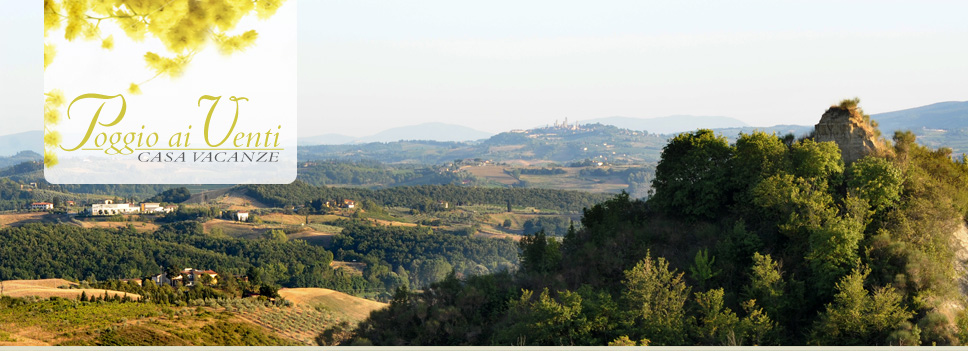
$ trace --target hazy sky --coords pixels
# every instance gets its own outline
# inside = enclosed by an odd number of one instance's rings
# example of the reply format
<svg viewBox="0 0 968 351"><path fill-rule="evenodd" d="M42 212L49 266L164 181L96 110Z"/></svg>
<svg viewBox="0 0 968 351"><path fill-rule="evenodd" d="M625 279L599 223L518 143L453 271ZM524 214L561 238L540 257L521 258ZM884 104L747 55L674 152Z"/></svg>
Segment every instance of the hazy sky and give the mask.
<svg viewBox="0 0 968 351"><path fill-rule="evenodd" d="M547 124L557 119L583 120L609 116L655 117L676 114L733 116L752 125L815 124L826 107L844 98L859 96L867 113L885 112L943 101L968 101L968 1L594 1L330 1L300 0L299 5L299 136L333 133L363 136L391 127L437 121L454 123L492 132ZM0 13L0 115L5 121L2 134L42 128L41 0L5 2L6 11Z"/></svg>

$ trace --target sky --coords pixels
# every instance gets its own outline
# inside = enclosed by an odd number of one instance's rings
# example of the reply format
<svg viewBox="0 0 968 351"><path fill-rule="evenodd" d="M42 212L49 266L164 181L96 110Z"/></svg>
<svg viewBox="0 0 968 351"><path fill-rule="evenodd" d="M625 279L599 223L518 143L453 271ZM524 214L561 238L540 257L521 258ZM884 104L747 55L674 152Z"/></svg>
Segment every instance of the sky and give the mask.
<svg viewBox="0 0 968 351"><path fill-rule="evenodd" d="M611 116L656 117L681 114L729 116L758 127L785 124L815 125L826 107L845 98L860 97L867 113L889 112L944 101L968 101L968 22L964 21L968 1L595 1L429 1L303 0L298 3L298 119L300 137L332 133L363 137L391 127L431 122L454 123L489 132L544 125L567 117L571 121ZM4 120L4 134L41 129L43 77L41 46L41 0L9 2L0 16L0 114ZM25 28L37 28L35 34L23 34Z"/></svg>

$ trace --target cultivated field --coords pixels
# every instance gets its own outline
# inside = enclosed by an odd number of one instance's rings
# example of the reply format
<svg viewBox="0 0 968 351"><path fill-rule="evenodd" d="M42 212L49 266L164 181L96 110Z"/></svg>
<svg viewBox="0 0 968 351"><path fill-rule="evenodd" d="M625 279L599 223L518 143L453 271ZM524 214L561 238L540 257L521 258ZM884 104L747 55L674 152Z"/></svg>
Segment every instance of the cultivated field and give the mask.
<svg viewBox="0 0 968 351"><path fill-rule="evenodd" d="M219 219L213 219L203 223L203 228L206 233L211 233L212 229L217 228L221 229L225 235L236 238L255 239L262 238L265 232L274 228L271 226L250 224L227 220Z"/></svg>
<svg viewBox="0 0 968 351"><path fill-rule="evenodd" d="M364 271L366 267L366 263L362 262L335 261L331 261L330 266L334 269L338 269L342 268L354 274L362 276Z"/></svg>
<svg viewBox="0 0 968 351"><path fill-rule="evenodd" d="M56 218L59 216L51 215L46 212L30 212L28 213L14 213L0 214L0 227L7 226L17 226L29 223L52 222L57 222Z"/></svg>
<svg viewBox="0 0 968 351"><path fill-rule="evenodd" d="M326 248L328 248L332 242L333 238L337 233L322 232L310 229L308 230L302 230L298 232L288 235L288 238L293 239L297 239L307 241L308 243Z"/></svg>
<svg viewBox="0 0 968 351"><path fill-rule="evenodd" d="M352 296L344 293L328 289L318 288L293 288L289 289L279 289L279 295L292 302L297 306L320 307L332 311L334 314L347 317L351 321L357 322L369 316L370 312L386 307L388 304Z"/></svg>
<svg viewBox="0 0 968 351"><path fill-rule="evenodd" d="M79 289L75 287L79 284L62 279L43 279L39 280L12 280L2 281L2 295L13 297L23 297L32 296L42 298L57 297L73 299L77 299L83 292L88 296L102 296L106 293L110 296L116 295L121 296L127 295L134 299L140 299L140 296L136 294L129 294L119 291L99 289ZM72 286L76 288L68 288Z"/></svg>
<svg viewBox="0 0 968 351"><path fill-rule="evenodd" d="M315 337L327 328L344 321L354 325L368 316L371 311L383 308L386 304L355 297L328 289L316 288L292 288L278 290L281 297L293 302L293 306L284 308L276 307L264 307L252 309L243 309L237 312L240 317L259 325L278 334L301 342L307 345L313 345Z"/></svg>
<svg viewBox="0 0 968 351"><path fill-rule="evenodd" d="M465 166L460 169L465 170L477 177L487 179L506 185L511 185L519 182L518 180L512 177L505 172L506 167L491 165L485 166Z"/></svg>
<svg viewBox="0 0 968 351"><path fill-rule="evenodd" d="M150 222L136 222L138 221L129 222L96 221L80 221L83 228L114 228L125 227L130 224L139 232L152 232L160 228L157 224Z"/></svg>

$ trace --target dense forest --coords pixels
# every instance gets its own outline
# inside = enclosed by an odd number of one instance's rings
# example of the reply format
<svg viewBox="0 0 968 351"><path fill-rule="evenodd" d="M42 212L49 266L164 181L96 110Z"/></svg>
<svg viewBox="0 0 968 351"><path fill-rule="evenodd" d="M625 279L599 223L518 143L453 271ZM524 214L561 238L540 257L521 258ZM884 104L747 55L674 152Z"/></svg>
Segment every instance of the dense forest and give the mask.
<svg viewBox="0 0 968 351"><path fill-rule="evenodd" d="M348 293L388 299L397 287L421 288L443 279L448 273L457 272L463 275L478 275L513 269L517 262L518 251L514 241L471 237L425 227L384 227L357 220L342 220L336 224L345 228L335 239L329 251L301 240L288 240L282 231L274 230L282 235L267 235L262 239L239 239L203 232L199 221L211 217L204 209L180 210L159 219L160 223L169 222L153 232L139 232L135 229L139 222L134 222L126 229L87 229L67 224L55 225L30 224L0 229L0 280L62 278L70 280L102 281L110 279L143 278L163 272L167 269L191 267L214 270L224 275L247 276L252 281L272 286L293 287L324 287ZM330 267L333 252L337 253L336 259L366 263L362 276Z"/></svg>
<svg viewBox="0 0 968 351"><path fill-rule="evenodd" d="M389 166L378 161L370 160L359 160L353 161L336 159L305 162L298 169L298 179L309 184L318 186L331 185L346 185L377 188L394 186L446 184L460 184L464 181L481 182L473 176L466 173L438 172L437 167L428 165L399 165Z"/></svg>
<svg viewBox="0 0 968 351"><path fill-rule="evenodd" d="M19 227L0 228L0 280L59 278L74 280L88 279L89 281L125 278L140 278L161 273L165 267L211 269L221 273L244 275L253 270L268 284L292 287L317 287L340 288L353 283L343 282L329 266L332 259L332 253L302 241L249 240L210 236L203 233L200 223L191 220L165 225L153 232L137 232L132 225L125 229L86 229L71 225L51 225L29 224Z"/></svg>
<svg viewBox="0 0 968 351"><path fill-rule="evenodd" d="M21 185L6 178L0 178L0 211L22 209L30 204L31 192L21 189Z"/></svg>
<svg viewBox="0 0 968 351"><path fill-rule="evenodd" d="M963 249L954 242L968 239L964 221L968 208L968 163L953 160L950 149L932 150L916 144L912 132L897 132L888 148L846 165L836 144L757 133L743 134L734 144L706 129L677 136L664 148L652 182L654 194L649 200L634 200L623 194L585 210L579 229L570 230L561 242L539 232L522 240L520 270L462 278L453 275L421 292L398 290L389 308L373 314L344 339L342 344L413 345L953 345L968 343L968 320L963 292Z"/></svg>
<svg viewBox="0 0 968 351"><path fill-rule="evenodd" d="M454 205L477 205L482 204L503 206L507 204L517 207L529 207L571 213L576 213L608 198L608 195L573 191L554 190L550 189L489 188L464 187L449 185L431 185L400 187L374 190L354 188L317 187L298 180L290 184L282 185L245 185L248 195L270 206L279 207L306 205L315 200L322 200L326 201L348 199L358 201L369 200L385 206L410 208L425 212L444 209L440 204L445 202Z"/></svg>
<svg viewBox="0 0 968 351"><path fill-rule="evenodd" d="M402 286L421 288L443 279L448 273L456 272L462 275L479 275L513 269L517 262L518 250L514 242L509 239L478 238L453 234L427 227L411 227L395 226L391 227L375 226L358 221L344 221L337 224L345 229L333 240L332 248L336 254L336 258L344 261L355 260L368 263L364 275L374 286L383 285L390 289Z"/></svg>

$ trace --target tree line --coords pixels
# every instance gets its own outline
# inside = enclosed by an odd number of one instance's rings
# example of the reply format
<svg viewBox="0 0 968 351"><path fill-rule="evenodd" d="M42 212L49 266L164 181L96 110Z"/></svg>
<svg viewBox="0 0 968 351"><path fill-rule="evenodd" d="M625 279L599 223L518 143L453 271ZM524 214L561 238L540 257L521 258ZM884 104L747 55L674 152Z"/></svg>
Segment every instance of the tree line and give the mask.
<svg viewBox="0 0 968 351"><path fill-rule="evenodd" d="M316 187L298 180L290 184L280 185L248 185L242 186L251 197L272 207L303 206L315 200L335 200L350 199L355 201L370 200L383 206L402 207L417 209L435 209L437 204L444 202L454 205L477 205L481 204L502 206L508 203L517 207L532 207L563 212L575 213L598 202L604 201L610 195L571 191L543 189L462 187L451 185L433 185L405 186L374 190L355 188Z"/></svg>

